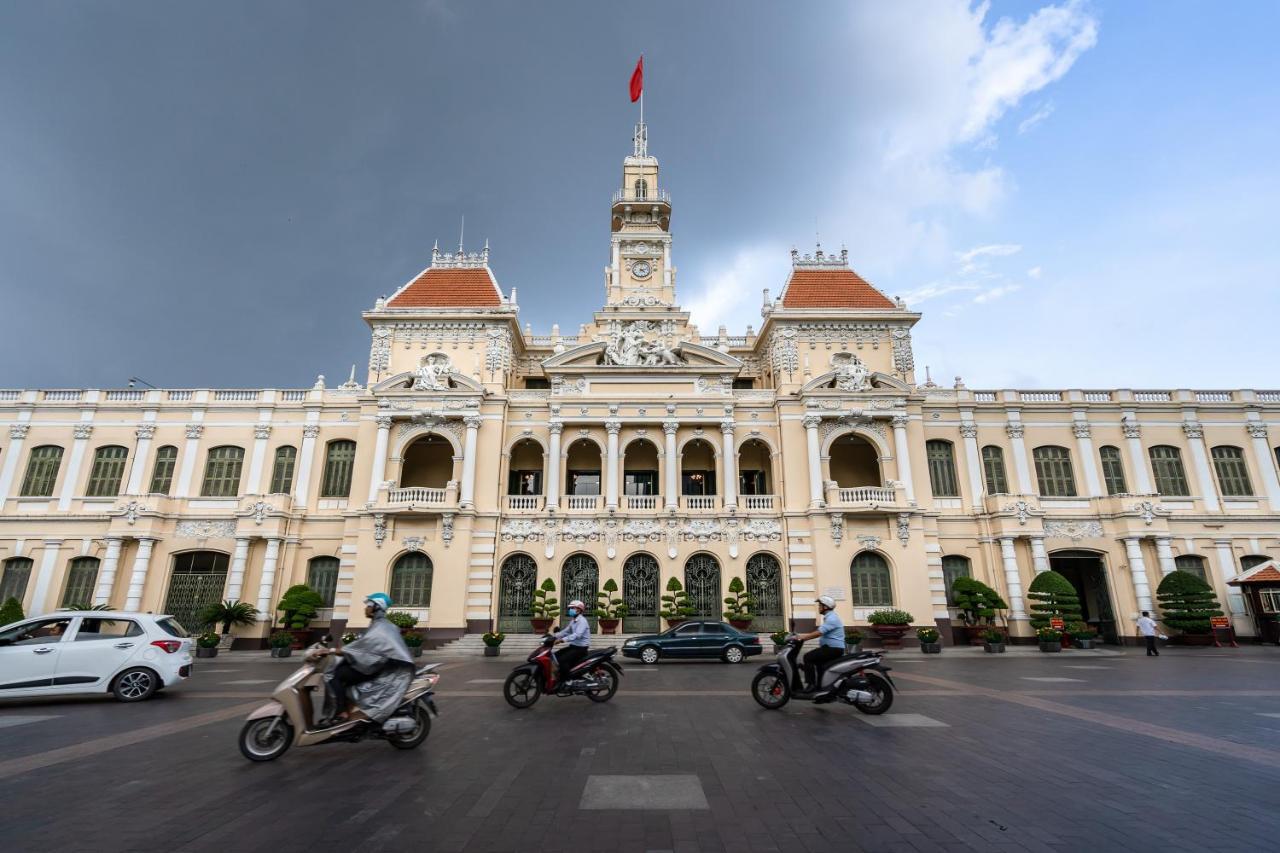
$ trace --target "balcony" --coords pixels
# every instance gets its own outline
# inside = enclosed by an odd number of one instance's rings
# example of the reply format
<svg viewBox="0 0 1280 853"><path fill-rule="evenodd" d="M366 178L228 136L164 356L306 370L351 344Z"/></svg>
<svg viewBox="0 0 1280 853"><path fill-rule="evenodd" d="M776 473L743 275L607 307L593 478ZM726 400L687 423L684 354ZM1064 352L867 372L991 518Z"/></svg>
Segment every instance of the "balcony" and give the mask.
<svg viewBox="0 0 1280 853"><path fill-rule="evenodd" d="M565 502L566 509L572 511L596 511L602 506L602 497L598 495L565 495Z"/></svg>
<svg viewBox="0 0 1280 853"><path fill-rule="evenodd" d="M506 495L504 498L505 509L509 511L537 511L543 508L544 497L540 495Z"/></svg>
<svg viewBox="0 0 1280 853"><path fill-rule="evenodd" d="M458 485L456 481L450 481L444 488L413 486L386 489L381 508L393 512L430 512L442 510L452 511L458 507Z"/></svg>
<svg viewBox="0 0 1280 853"><path fill-rule="evenodd" d="M680 507L686 510L699 510L704 511L717 509L719 498L717 495L682 495L680 498Z"/></svg>
<svg viewBox="0 0 1280 853"><path fill-rule="evenodd" d="M739 495L739 504L744 510L751 511L770 511L774 510L779 498L774 495Z"/></svg>
<svg viewBox="0 0 1280 853"><path fill-rule="evenodd" d="M877 511L904 508L907 504L906 498L898 487L870 486L840 487L836 482L828 481L826 491L827 506L855 511L860 510Z"/></svg>
<svg viewBox="0 0 1280 853"><path fill-rule="evenodd" d="M659 509L662 505L662 497L655 495L624 495L623 500L625 509L632 511L640 510L647 511L651 511Z"/></svg>
<svg viewBox="0 0 1280 853"><path fill-rule="evenodd" d="M659 189L642 190L638 192L631 188L623 188L615 191L613 195L613 204L632 203L670 204L670 197L667 191Z"/></svg>

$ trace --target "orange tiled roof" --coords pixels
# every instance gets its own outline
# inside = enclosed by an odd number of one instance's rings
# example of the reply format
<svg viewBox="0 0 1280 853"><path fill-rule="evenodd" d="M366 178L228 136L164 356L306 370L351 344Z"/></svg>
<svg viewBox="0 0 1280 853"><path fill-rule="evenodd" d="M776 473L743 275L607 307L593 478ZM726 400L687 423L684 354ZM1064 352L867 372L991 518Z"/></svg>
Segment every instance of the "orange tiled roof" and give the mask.
<svg viewBox="0 0 1280 853"><path fill-rule="evenodd" d="M1253 574L1235 580L1235 583L1263 583L1280 582L1280 570L1274 565L1269 565Z"/></svg>
<svg viewBox="0 0 1280 853"><path fill-rule="evenodd" d="M792 273L784 292L782 303L785 308L839 308L862 309L895 309L896 304L873 286L849 268L811 269L795 268Z"/></svg>
<svg viewBox="0 0 1280 853"><path fill-rule="evenodd" d="M392 297L387 304L389 308L498 306L502 305L500 292L488 269L484 267L460 268L444 268L430 267Z"/></svg>

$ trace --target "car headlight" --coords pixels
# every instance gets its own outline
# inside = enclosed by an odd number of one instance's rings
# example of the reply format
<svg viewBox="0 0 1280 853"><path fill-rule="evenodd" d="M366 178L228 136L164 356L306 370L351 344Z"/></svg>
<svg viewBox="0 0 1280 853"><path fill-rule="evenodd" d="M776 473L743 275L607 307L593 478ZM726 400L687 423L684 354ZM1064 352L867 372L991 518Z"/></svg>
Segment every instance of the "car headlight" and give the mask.
<svg viewBox="0 0 1280 853"><path fill-rule="evenodd" d="M624 647L633 647L637 645L637 641L633 639L630 639L624 642Z"/></svg>

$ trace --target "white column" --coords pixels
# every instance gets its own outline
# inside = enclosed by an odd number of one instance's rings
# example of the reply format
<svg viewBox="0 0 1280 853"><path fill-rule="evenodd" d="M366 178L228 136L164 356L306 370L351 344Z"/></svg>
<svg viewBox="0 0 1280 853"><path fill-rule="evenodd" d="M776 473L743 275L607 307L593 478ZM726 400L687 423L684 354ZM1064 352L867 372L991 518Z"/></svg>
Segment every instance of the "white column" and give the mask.
<svg viewBox="0 0 1280 853"><path fill-rule="evenodd" d="M303 425L303 438L295 484L294 504L298 507L306 507L309 497L309 487L317 437L320 429L317 423Z"/></svg>
<svg viewBox="0 0 1280 853"><path fill-rule="evenodd" d="M1238 573L1238 568L1232 548L1230 539L1214 539L1217 554L1217 558L1223 586L1218 585L1210 572L1207 582L1216 591L1222 587L1226 592L1226 602L1231 616L1243 616L1245 612L1243 596L1238 588L1225 586L1225 581Z"/></svg>
<svg viewBox="0 0 1280 853"><path fill-rule="evenodd" d="M672 510L677 509L679 492L678 465L676 435L679 425L676 420L670 419L663 422L663 426L665 437L665 465L666 473L664 491L666 508Z"/></svg>
<svg viewBox="0 0 1280 853"><path fill-rule="evenodd" d="M251 540L247 537L237 537L233 557L231 563L228 583L227 598L232 601L239 601L241 598L247 558Z"/></svg>
<svg viewBox="0 0 1280 853"><path fill-rule="evenodd" d="M1177 569L1171 547L1172 537L1156 537L1155 541L1159 564L1162 575L1167 576Z"/></svg>
<svg viewBox="0 0 1280 853"><path fill-rule="evenodd" d="M966 463L970 487L972 505L977 508L982 506L985 489L981 468L981 460L979 448L976 440L978 429L977 424L969 421L962 421L960 429L965 449Z"/></svg>
<svg viewBox="0 0 1280 853"><path fill-rule="evenodd" d="M58 554L63 541L59 539L47 539L43 541L44 548L37 575L36 582L27 616L41 615L55 608L47 601L56 570Z"/></svg>
<svg viewBox="0 0 1280 853"><path fill-rule="evenodd" d="M463 457L463 470L459 504L461 508L469 508L474 506L474 495L478 431L481 421L479 414L471 414L463 418L466 429L464 442Z"/></svg>
<svg viewBox="0 0 1280 853"><path fill-rule="evenodd" d="M151 444L156 428L155 423L143 423L136 428L135 433L137 440L126 488L124 494L133 495L142 494L142 484Z"/></svg>
<svg viewBox="0 0 1280 853"><path fill-rule="evenodd" d="M1268 441L1267 427L1263 423L1251 421L1245 424L1251 438L1256 466L1261 475L1265 491L1273 511L1280 511L1280 479L1277 475L1277 459L1273 456Z"/></svg>
<svg viewBox="0 0 1280 853"><path fill-rule="evenodd" d="M1125 436L1130 459L1130 468L1135 478L1135 482L1138 494L1152 494L1154 490L1152 485L1147 458L1142 446L1140 425L1134 420L1133 412L1126 412L1122 419L1122 429Z"/></svg>
<svg viewBox="0 0 1280 853"><path fill-rule="evenodd" d="M273 618L274 612L271 604L275 582L275 578L281 543L280 538L267 538L266 546L256 608L259 610L259 621L271 622Z"/></svg>
<svg viewBox="0 0 1280 853"><path fill-rule="evenodd" d="M1152 600L1143 557L1141 549L1141 539L1137 537L1125 537L1123 541L1126 548L1126 552L1139 611L1153 611Z"/></svg>
<svg viewBox="0 0 1280 853"><path fill-rule="evenodd" d="M1033 569L1036 575L1038 575L1049 570L1049 565L1046 551L1045 549L1043 536L1031 535L1029 539L1033 562Z"/></svg>
<svg viewBox="0 0 1280 853"><path fill-rule="evenodd" d="M390 429L392 424L392 418L388 415L376 416L377 429L375 447L367 501L371 504L377 501L380 487L385 478Z"/></svg>
<svg viewBox="0 0 1280 853"><path fill-rule="evenodd" d="M734 422L731 417L721 421L724 463L723 468L725 481L722 487L725 509L736 510L737 504L737 487L738 483L737 464L734 431Z"/></svg>
<svg viewBox="0 0 1280 853"><path fill-rule="evenodd" d="M1203 436L1203 426L1197 421L1185 421L1182 426L1187 439L1196 470L1202 499L1207 510L1217 512L1220 506L1215 483L1211 472Z"/></svg>
<svg viewBox="0 0 1280 853"><path fill-rule="evenodd" d="M1018 482L1019 493L1029 495L1038 493L1033 483L1024 440L1024 426L1020 421L1012 420L1006 426L1006 433L1010 440L1012 445L1015 470Z"/></svg>
<svg viewBox="0 0 1280 853"><path fill-rule="evenodd" d="M806 430L810 493L810 508L818 508L824 505L824 486L821 473L820 449L818 428L821 422L820 415L806 415L803 419L803 424Z"/></svg>
<svg viewBox="0 0 1280 853"><path fill-rule="evenodd" d="M560 494L561 462L561 436L564 424L558 420L551 420L549 424L550 437L549 442L549 453L546 492L546 501L548 508L557 508Z"/></svg>
<svg viewBox="0 0 1280 853"><path fill-rule="evenodd" d="M78 483L79 473L93 428L90 424L82 423L76 425L74 434L75 438L63 482L57 506L58 511L68 511Z"/></svg>
<svg viewBox="0 0 1280 853"><path fill-rule="evenodd" d="M607 433L606 470L605 474L606 492L606 510L616 510L618 506L618 469L620 420L610 419L605 422Z"/></svg>
<svg viewBox="0 0 1280 853"><path fill-rule="evenodd" d="M182 456L176 493L175 497L192 497L191 488L200 441L204 426L198 423L193 423L186 426L186 442Z"/></svg>
<svg viewBox="0 0 1280 853"><path fill-rule="evenodd" d="M122 539L118 537L107 537L105 541L107 546L106 552L102 562L94 597L93 604L98 605L108 604L114 586L122 544Z"/></svg>
<svg viewBox="0 0 1280 853"><path fill-rule="evenodd" d="M151 538L139 538L137 551L132 568L124 610L129 611L135 611L140 610L149 568L149 563L153 547L156 540Z"/></svg>
<svg viewBox="0 0 1280 853"><path fill-rule="evenodd" d="M910 450L907 433L907 426L909 419L906 414L897 414L892 419L895 447L895 453L899 478L903 485L907 502L915 504L914 486L910 460Z"/></svg>
<svg viewBox="0 0 1280 853"><path fill-rule="evenodd" d="M272 428L270 423L257 423L254 428L255 439L250 461L250 465L246 488L246 493L257 494L263 494L268 490L262 486L262 479L268 441Z"/></svg>
<svg viewBox="0 0 1280 853"><path fill-rule="evenodd" d="M1011 620L1026 620L1027 617L1013 537L999 537L999 542L1001 550L1002 561L1006 579L1006 586Z"/></svg>
<svg viewBox="0 0 1280 853"><path fill-rule="evenodd" d="M10 439L8 447L3 459L3 466L0 470L0 507L9 496L11 492L18 462L20 458L24 440L29 430L29 424L25 423L10 424Z"/></svg>
<svg viewBox="0 0 1280 853"><path fill-rule="evenodd" d="M1098 471L1099 460L1094 452L1091 436L1091 425L1086 421L1084 412L1074 412L1073 430L1076 440L1080 466L1084 472L1087 490L1087 494L1092 497L1104 496L1104 493Z"/></svg>

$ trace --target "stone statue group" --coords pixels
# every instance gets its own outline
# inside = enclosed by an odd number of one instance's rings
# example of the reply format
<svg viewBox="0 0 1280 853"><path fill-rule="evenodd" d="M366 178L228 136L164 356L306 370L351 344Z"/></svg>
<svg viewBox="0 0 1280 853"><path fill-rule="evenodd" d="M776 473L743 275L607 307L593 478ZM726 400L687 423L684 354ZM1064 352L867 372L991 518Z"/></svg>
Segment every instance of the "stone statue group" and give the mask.
<svg viewBox="0 0 1280 853"><path fill-rule="evenodd" d="M603 363L609 365L632 366L648 366L675 365L681 363L677 350L667 346L659 340L647 341L644 336L644 331L638 323L631 323L615 333L606 346Z"/></svg>

